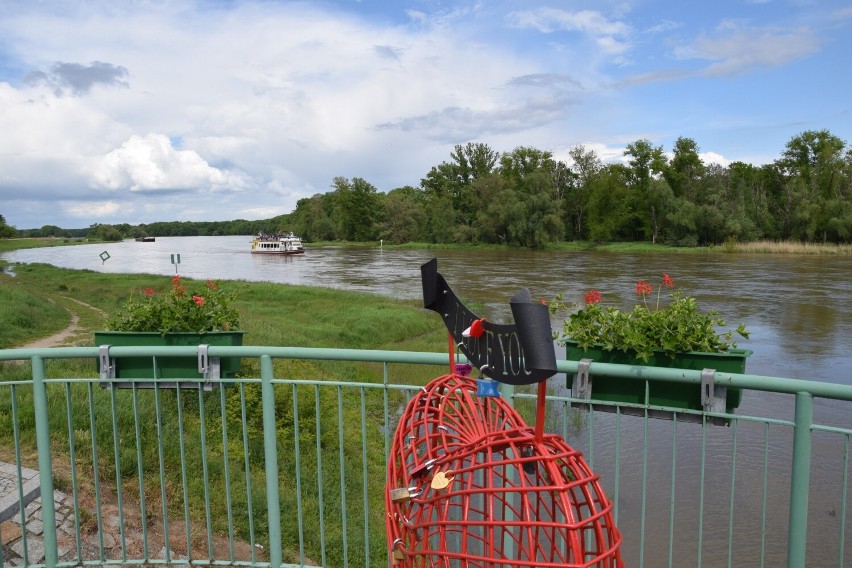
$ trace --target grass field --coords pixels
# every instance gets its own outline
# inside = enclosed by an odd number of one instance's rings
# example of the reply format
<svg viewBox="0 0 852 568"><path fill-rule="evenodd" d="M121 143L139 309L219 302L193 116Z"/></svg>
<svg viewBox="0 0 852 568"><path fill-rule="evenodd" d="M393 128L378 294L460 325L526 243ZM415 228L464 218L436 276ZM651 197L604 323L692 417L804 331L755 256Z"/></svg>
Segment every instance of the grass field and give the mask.
<svg viewBox="0 0 852 568"><path fill-rule="evenodd" d="M64 246L94 242L83 238L17 238L15 239L0 239L0 252L18 249L31 248L60 246Z"/></svg>
<svg viewBox="0 0 852 568"><path fill-rule="evenodd" d="M746 243L740 243L735 241L727 242L721 245L698 247L675 247L663 244L656 244L644 241L632 242L597 243L589 241L570 241L546 245L544 250L577 251L590 251L620 253L651 253L655 252L678 253L752 253L781 254L813 254L844 255L852 254L852 244L834 244L804 243L792 241L757 241ZM511 248L505 245L436 244L426 243L409 243L398 245L383 243L384 248L419 249L427 250L436 249L475 249L479 248L490 249ZM374 246L379 246L378 243L369 243Z"/></svg>
<svg viewBox="0 0 852 568"><path fill-rule="evenodd" d="M174 392L165 392L157 404L149 391L136 396L128 391L112 392L79 384L49 389L49 415L58 488L71 486L68 432L73 432L76 465L83 487L94 475L113 487L120 478L124 495L139 498L139 476L144 476L146 500L151 511L159 511L161 496L158 465L162 451L168 502L175 515L181 515L186 505L198 536L205 534L205 502L210 499L212 530L227 534L226 484L245 487L244 459L252 463L254 529L261 543L265 537L265 506L259 384L210 393L188 392L176 399ZM369 548L372 554L384 554L383 503L385 464L381 390L360 393L355 389L280 386L276 391L285 558L296 559L299 529L293 510L302 505L307 523L303 532L309 557L320 557L319 503L314 498L318 476L324 480L326 519L340 518L343 509L349 509L349 563L363 564L365 524L372 526ZM439 318L413 301L399 301L372 294L278 284L223 281L222 288L239 290L236 303L246 332L245 344L442 352L446 347L446 332ZM71 339L75 345L92 345L91 332L103 326L104 316L79 302L110 314L134 291L167 284L171 279L157 275L104 274L90 271L62 269L43 264L16 265L14 277L0 273L0 292L5 300L0 308L0 348L9 348L63 329L76 314L82 331ZM0 393L0 459L13 457L12 392L16 392L15 401L23 459L36 467L31 390L1 388ZM275 377L354 382L381 382L381 365L337 362L275 360ZM97 377L93 360L47 360L48 377ZM330 565L343 565L343 537L337 524L328 522L324 532ZM425 384L430 378L420 369L397 366L392 381L405 384ZM0 363L0 381L29 381L31 366ZM302 443L300 464L304 496L299 503L293 489L294 443ZM170 444L160 447L161 432L179 432L186 445ZM317 439L325 456L345 456L342 463L333 458L318 475ZM244 514L249 506L244 494L232 492L231 506ZM241 376L259 377L258 360L244 360ZM236 537L248 541L250 528L243 516L234 528ZM364 479L368 480L369 507L363 508ZM296 420L293 412L296 398L303 409ZM360 428L362 408L366 411L368 427ZM181 463L196 474L183 478ZM197 474L206 460L207 478ZM341 487L341 468L350 473ZM223 428L229 432L227 445L223 447ZM244 447L241 442L244 429L250 442ZM241 408L248 408L247 418L241 418ZM93 431L90 416L98 417ZM125 440L115 449L114 439ZM362 478L362 460L368 473Z"/></svg>

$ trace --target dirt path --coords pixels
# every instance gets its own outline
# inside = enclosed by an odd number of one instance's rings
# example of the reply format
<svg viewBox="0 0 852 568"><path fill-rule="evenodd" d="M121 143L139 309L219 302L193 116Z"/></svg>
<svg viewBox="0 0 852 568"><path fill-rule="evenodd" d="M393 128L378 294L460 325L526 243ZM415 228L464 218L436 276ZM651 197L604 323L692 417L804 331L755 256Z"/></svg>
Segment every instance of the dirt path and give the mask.
<svg viewBox="0 0 852 568"><path fill-rule="evenodd" d="M70 317L70 323L65 329L53 335L36 340L20 346L20 348L45 348L63 346L68 345L73 337L85 330L79 326L80 316L75 312L68 310ZM65 298L97 313L104 318L108 315L100 309L78 300L66 297Z"/></svg>

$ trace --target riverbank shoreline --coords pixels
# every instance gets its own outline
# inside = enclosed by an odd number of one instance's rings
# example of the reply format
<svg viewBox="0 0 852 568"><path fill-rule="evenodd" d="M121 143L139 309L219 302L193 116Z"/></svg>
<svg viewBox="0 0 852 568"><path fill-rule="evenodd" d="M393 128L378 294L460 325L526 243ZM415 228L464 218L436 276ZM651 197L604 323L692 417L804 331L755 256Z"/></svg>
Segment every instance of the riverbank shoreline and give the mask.
<svg viewBox="0 0 852 568"><path fill-rule="evenodd" d="M700 247L678 247L641 241L625 242L597 243L588 241L576 241L550 244L540 249L548 251L587 251L621 253L665 253L770 254L817 255L852 255L852 244L811 243L792 241L771 241L763 240L743 243L731 242L716 246ZM324 247L385 248L393 250L514 250L519 248L506 245L435 243L416 242L397 244L381 241L356 242L336 241L304 243L306 248ZM83 245L108 242L79 238L15 238L13 239L0 239L0 252L30 248ZM4 263L0 259L0 267Z"/></svg>

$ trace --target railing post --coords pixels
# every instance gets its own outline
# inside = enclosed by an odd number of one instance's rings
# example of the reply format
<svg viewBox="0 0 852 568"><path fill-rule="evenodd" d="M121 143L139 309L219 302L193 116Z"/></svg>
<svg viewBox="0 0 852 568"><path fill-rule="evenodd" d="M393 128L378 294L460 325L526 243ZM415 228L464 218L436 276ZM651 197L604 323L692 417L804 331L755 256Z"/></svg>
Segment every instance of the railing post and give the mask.
<svg viewBox="0 0 852 568"><path fill-rule="evenodd" d="M273 378L273 369L272 360L269 355L260 356L261 375L262 410L264 441L264 450L267 496L267 507L269 539L269 558L271 568L278 568L282 562L282 544L280 514L279 485L279 476L277 452L277 441Z"/></svg>
<svg viewBox="0 0 852 568"><path fill-rule="evenodd" d="M790 507L789 511L788 544L788 568L801 567L806 565L809 483L811 460L811 432L813 420L813 397L811 393L799 391L796 395L795 416L795 427L793 441Z"/></svg>
<svg viewBox="0 0 852 568"><path fill-rule="evenodd" d="M515 386L507 383L500 383L500 392L503 398L513 407L515 406Z"/></svg>
<svg viewBox="0 0 852 568"><path fill-rule="evenodd" d="M55 511L55 504L53 496L53 485L47 398L45 382L45 368L43 359L36 355L32 359L33 393L33 399L41 497L42 505L43 537L45 556L45 567L54 568L58 562Z"/></svg>

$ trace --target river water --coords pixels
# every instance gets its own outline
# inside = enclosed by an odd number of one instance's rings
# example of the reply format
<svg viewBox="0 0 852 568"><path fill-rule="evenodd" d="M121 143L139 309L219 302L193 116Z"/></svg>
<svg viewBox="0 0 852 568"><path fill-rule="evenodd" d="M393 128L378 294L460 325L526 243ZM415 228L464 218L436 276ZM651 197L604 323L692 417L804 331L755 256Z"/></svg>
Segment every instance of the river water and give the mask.
<svg viewBox="0 0 852 568"><path fill-rule="evenodd" d="M180 274L187 277L265 281L366 291L398 298L421 298L420 265L437 256L439 269L462 300L493 321L510 321L508 298L525 286L535 298L551 299L559 292L568 300L580 302L588 289L600 290L604 303L629 310L636 302L635 281L641 279L657 285L664 271L675 280L676 289L697 299L701 308L718 310L732 327L741 322L751 331L751 339L739 341L739 347L754 350L746 369L751 374L852 384L852 258L845 256L732 254L624 253L460 249L431 251L383 249L379 247L311 247L303 257L282 257L250 254L250 236L231 237L160 237L153 243L125 242L10 251L1 256L11 263L43 262L63 267L125 273ZM572 433L570 442L584 450L602 475L613 475L614 433L620 431L620 527L627 537L626 550L633 559L638 555L641 528L633 513L643 486L650 499L655 496L654 475L667 479L660 491L670 491L671 446L685 448L678 455L677 492L680 503L695 490L701 467L693 447L700 430L678 425L675 441L671 423L652 420L648 428L598 412L588 429ZM712 484L716 470L724 473L722 484L734 485L737 497L733 557L752 563L760 526L753 517L761 507L763 479L768 478L767 566L782 558L786 544L786 499L789 494L789 428L767 436L762 428L715 428L710 439L703 442L708 463L715 463L704 481ZM814 434L808 566L837 565L841 521L838 502L842 473L835 462L845 453L842 437ZM730 490L722 487L719 502L706 506L700 519L705 535L701 550L696 548L694 535L684 535L689 545L675 545L675 565L693 565L700 553L705 566L714 566L725 559L727 534ZM746 392L740 412L790 421L794 415L790 397ZM821 424L852 429L849 405L817 399L814 419ZM695 523L696 510L677 507L672 538L678 542L678 529ZM644 536L643 560L646 566L667 565L658 559L650 536ZM649 447L649 464L641 464L641 452L628 451L632 443ZM640 477L630 475L631 464L648 471ZM668 510L659 530L669 532ZM170 262L174 253L181 254L177 267ZM845 538L848 549L852 534L847 527ZM751 460L754 454L769 456L766 460ZM736 482L729 481L733 467Z"/></svg>

